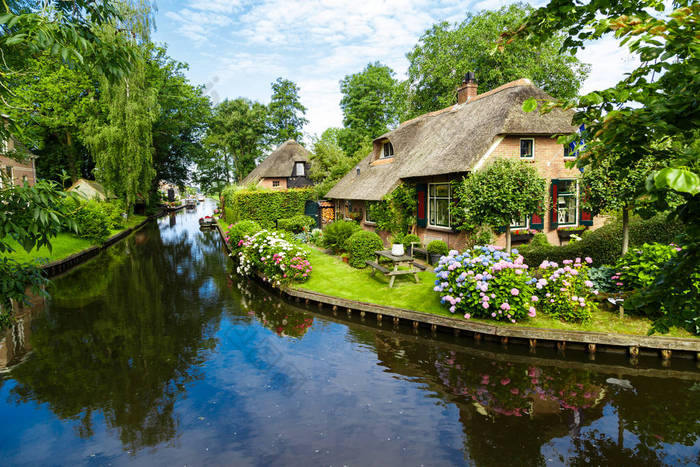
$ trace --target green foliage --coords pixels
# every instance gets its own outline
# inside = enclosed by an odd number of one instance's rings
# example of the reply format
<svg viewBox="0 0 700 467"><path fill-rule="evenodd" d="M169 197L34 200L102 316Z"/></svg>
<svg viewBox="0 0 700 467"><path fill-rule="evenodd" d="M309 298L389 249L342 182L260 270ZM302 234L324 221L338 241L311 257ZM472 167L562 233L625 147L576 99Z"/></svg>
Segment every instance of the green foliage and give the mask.
<svg viewBox="0 0 700 467"><path fill-rule="evenodd" d="M329 190L363 158L368 154L359 150L356 155L349 155L341 148L339 140L341 134L343 130L336 128L328 128L322 134L320 138L313 139L313 150L310 157L311 167L309 177L317 183L314 188L316 193L319 198L323 197Z"/></svg>
<svg viewBox="0 0 700 467"><path fill-rule="evenodd" d="M108 230L116 230L124 228L124 217L125 211L123 202L119 200L112 200L108 201L99 202L99 207L104 213L106 217Z"/></svg>
<svg viewBox="0 0 700 467"><path fill-rule="evenodd" d="M345 248L349 255L349 265L356 268L362 268L366 267L366 261L375 259L375 251L383 249L383 243L380 237L374 232L363 230L358 230L349 237L346 242Z"/></svg>
<svg viewBox="0 0 700 467"><path fill-rule="evenodd" d="M343 96L340 103L344 118L343 123L346 128L352 130L355 137L373 139L385 133L398 122L396 95L398 83L391 68L378 62L368 64L362 72L346 76L340 83L340 89Z"/></svg>
<svg viewBox="0 0 700 467"><path fill-rule="evenodd" d="M306 108L300 102L298 93L300 88L292 81L280 77L274 82L270 84L273 92L270 103L267 108L267 130L270 144L277 146L288 140L300 141L302 135L302 130L304 126L308 121L304 116L306 112Z"/></svg>
<svg viewBox="0 0 700 467"><path fill-rule="evenodd" d="M593 231L588 231L582 236L582 240L561 246L541 246L534 244L524 245L518 248L528 264L539 264L545 260L554 261L560 263L567 258L584 257L592 257L595 265L614 265L621 255L622 227L621 222L613 222ZM683 232L684 226L677 222L669 222L666 216L662 214L651 219L645 220L635 220L630 223L630 243L632 247L641 245L646 242L657 241L664 243L671 243Z"/></svg>
<svg viewBox="0 0 700 467"><path fill-rule="evenodd" d="M408 80L403 84L408 118L446 107L456 102L455 91L468 71L475 71L481 94L513 80L527 78L553 96L567 98L576 96L581 85L587 76L590 67L580 62L575 56L558 52L564 40L562 34L555 34L545 43L536 48L523 44L513 44L501 51L495 50L499 36L503 31L517 27L532 8L518 4L503 7L495 11L484 11L474 14L468 14L465 20L457 25L444 22L434 25L422 35L417 45L406 55L409 61Z"/></svg>
<svg viewBox="0 0 700 467"><path fill-rule="evenodd" d="M447 245L444 241L440 240L434 240L429 242L426 248L428 254L440 255L442 256L447 255L449 250Z"/></svg>
<svg viewBox="0 0 700 467"><path fill-rule="evenodd" d="M0 330L3 330L12 324L11 310L13 301L17 303L27 303L26 289L30 288L33 294L40 295L46 295L44 291L44 287L48 282L42 271L36 264L26 263L21 263L5 257L0 257Z"/></svg>
<svg viewBox="0 0 700 467"><path fill-rule="evenodd" d="M540 247L549 246L550 244L545 233L541 232L535 234L529 244L532 247Z"/></svg>
<svg viewBox="0 0 700 467"><path fill-rule="evenodd" d="M352 221L338 220L327 225L323 231L322 243L324 247L330 249L335 254L345 251L346 241L356 232L360 229L359 225Z"/></svg>
<svg viewBox="0 0 700 467"><path fill-rule="evenodd" d="M112 220L105 209L105 203L94 200L85 201L74 198L69 198L64 201L61 208L64 215L72 220L77 227L77 235L78 237L87 239L94 243L101 243L105 241L110 233L110 229L113 224ZM114 214L114 209L108 208L109 212Z"/></svg>
<svg viewBox="0 0 700 467"><path fill-rule="evenodd" d="M307 258L308 253L305 248L292 242L279 232L272 232L263 230L243 240L242 244L234 255L238 263L236 270L238 274L250 276L256 273L261 274L266 281L275 286L291 282L302 282L307 280L312 270L310 263Z"/></svg>
<svg viewBox="0 0 700 467"><path fill-rule="evenodd" d="M270 229L274 228L278 219L290 218L296 215L303 215L306 201L313 199L313 189L269 190L227 189L223 193L226 208L231 210L231 217L226 220L233 223L243 220L253 220L259 223L263 228Z"/></svg>
<svg viewBox="0 0 700 467"><path fill-rule="evenodd" d="M416 243L419 247L421 243L421 238L414 234L407 234L401 238L401 243L406 247L410 247L412 243Z"/></svg>
<svg viewBox="0 0 700 467"><path fill-rule="evenodd" d="M279 229L295 233L298 233L310 231L312 227L316 224L316 221L311 217L303 215L297 215L290 218L282 219L278 219L278 227Z"/></svg>
<svg viewBox="0 0 700 467"><path fill-rule="evenodd" d="M541 211L545 193L546 182L531 164L505 159L498 159L485 169L473 173L454 185L455 208L452 215L457 230L468 231L482 224L497 226L510 226L512 219L520 218ZM506 238L509 246L510 238Z"/></svg>
<svg viewBox="0 0 700 467"><path fill-rule="evenodd" d="M262 227L256 222L252 220L244 220L228 225L225 239L231 246L234 250L238 248L241 241L247 236L251 236L262 230Z"/></svg>
<svg viewBox="0 0 700 467"><path fill-rule="evenodd" d="M673 258L681 249L675 245L669 245L657 243L644 243L641 247L632 249L620 258L615 265L616 275L612 277L618 280L619 286L624 290L634 290L650 286L658 275L663 265Z"/></svg>
<svg viewBox="0 0 700 467"><path fill-rule="evenodd" d="M587 263L592 263L592 259L587 257L584 262L579 256L574 260L568 259L562 260L562 266L558 263L545 261L540 264L536 272L540 277L535 288L538 299L538 307L540 311L553 317L564 321L581 322L588 321L593 313L597 308L592 297L599 292L594 289L595 283L589 280Z"/></svg>
<svg viewBox="0 0 700 467"><path fill-rule="evenodd" d="M370 213L379 230L383 230L388 232L405 234L415 223L415 218L417 203L415 187L404 184L401 184L380 202L370 205Z"/></svg>
<svg viewBox="0 0 700 467"><path fill-rule="evenodd" d="M601 265L603 266L589 268L588 273L589 278L593 283L595 289L607 293L615 292L619 289L616 285L616 280L612 278L615 274L615 270L613 267L606 265Z"/></svg>
<svg viewBox="0 0 700 467"><path fill-rule="evenodd" d="M256 160L262 157L265 141L267 110L264 105L244 98L238 98L231 100L227 99L218 104L214 109L204 142L207 150L196 159L197 169L195 180L205 192L216 192L231 184L235 181L240 182L255 168Z"/></svg>

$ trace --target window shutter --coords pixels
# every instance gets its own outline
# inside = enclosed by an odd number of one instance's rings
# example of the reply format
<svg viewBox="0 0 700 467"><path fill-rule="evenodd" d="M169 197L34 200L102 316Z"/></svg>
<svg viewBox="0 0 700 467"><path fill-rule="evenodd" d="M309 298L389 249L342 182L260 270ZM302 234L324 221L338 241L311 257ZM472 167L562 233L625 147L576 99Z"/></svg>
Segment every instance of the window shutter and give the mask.
<svg viewBox="0 0 700 467"><path fill-rule="evenodd" d="M579 211L579 225L586 226L593 226L593 214L591 211L585 210L582 207ZM584 192L584 201L588 200L589 193L587 187Z"/></svg>
<svg viewBox="0 0 700 467"><path fill-rule="evenodd" d="M534 230L540 230L540 231L544 229L544 221L541 208L540 206L537 213L532 214L530 218L530 228Z"/></svg>
<svg viewBox="0 0 700 467"><path fill-rule="evenodd" d="M550 214L550 224L552 229L556 229L558 225L558 216L557 207L559 183L559 179L551 179L550 194L551 207Z"/></svg>
<svg viewBox="0 0 700 467"><path fill-rule="evenodd" d="M423 183L423 184L416 184L417 206L417 226L423 228L427 227L427 184Z"/></svg>

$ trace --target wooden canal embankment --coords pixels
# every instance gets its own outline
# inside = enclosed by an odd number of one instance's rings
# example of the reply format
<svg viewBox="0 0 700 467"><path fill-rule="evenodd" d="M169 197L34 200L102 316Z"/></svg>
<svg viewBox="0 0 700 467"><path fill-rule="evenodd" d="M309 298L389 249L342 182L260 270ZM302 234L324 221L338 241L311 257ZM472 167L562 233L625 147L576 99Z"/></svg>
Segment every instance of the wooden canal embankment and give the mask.
<svg viewBox="0 0 700 467"><path fill-rule="evenodd" d="M539 346L551 346L561 350L567 349L587 351L592 355L599 351L627 352L634 361L641 354L656 354L667 363L673 356L694 357L700 361L700 338L683 338L660 336L647 336L585 331L578 331L520 326L507 326L461 319L412 310L337 297L295 287L283 287L273 289L297 302L302 301L307 304L314 304L320 309L328 306L334 312L343 311L350 316L357 311L363 319L369 314L379 321L390 320L396 325L408 322L414 328L429 327L432 332L451 332L457 335L463 335L478 340L491 340L506 345L510 343L528 345L532 348ZM231 250L224 240L224 232L218 224L217 229L224 243L226 251L230 254ZM272 286L261 279L262 283L269 287Z"/></svg>
<svg viewBox="0 0 700 467"><path fill-rule="evenodd" d="M113 235L100 245L93 246L62 259L58 260L42 265L42 270L46 273L47 277L54 277L67 271L87 261L114 244L139 230L150 221L164 215L168 211L164 210L156 214L149 216L145 220L133 227L128 228Z"/></svg>

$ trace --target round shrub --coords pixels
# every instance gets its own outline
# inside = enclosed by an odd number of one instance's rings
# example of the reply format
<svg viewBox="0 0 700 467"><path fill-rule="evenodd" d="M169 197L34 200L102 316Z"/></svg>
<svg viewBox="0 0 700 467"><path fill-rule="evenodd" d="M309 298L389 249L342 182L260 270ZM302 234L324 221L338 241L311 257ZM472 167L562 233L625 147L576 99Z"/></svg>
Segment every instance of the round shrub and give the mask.
<svg viewBox="0 0 700 467"><path fill-rule="evenodd" d="M536 316L534 289L534 280L528 273L528 267L516 250L508 254L493 246L479 246L460 254L453 249L447 256L443 256L435 270L436 278L434 290L440 294L442 303L448 306L450 312L463 314L466 319L482 318L513 323L528 316Z"/></svg>
<svg viewBox="0 0 700 467"><path fill-rule="evenodd" d="M420 245L421 243L421 238L414 234L408 234L403 237L401 243L406 247L410 247L412 243L416 243Z"/></svg>
<svg viewBox="0 0 700 467"><path fill-rule="evenodd" d="M246 236L251 236L262 230L261 226L257 222L250 220L244 220L228 226L228 228L225 239L234 249L239 247Z"/></svg>
<svg viewBox="0 0 700 467"><path fill-rule="evenodd" d="M249 276L256 272L261 274L265 280L276 286L293 281L306 281L313 270L307 257L307 251L301 246L289 241L279 232L272 232L263 230L253 235L244 237L237 253L231 254L238 259L237 274Z"/></svg>
<svg viewBox="0 0 700 467"><path fill-rule="evenodd" d="M344 251L346 242L352 235L360 229L359 225L352 221L338 220L327 225L323 232L323 245L327 248L333 251L334 254L338 254Z"/></svg>
<svg viewBox="0 0 700 467"><path fill-rule="evenodd" d="M549 246L550 244L545 233L540 232L535 234L529 244L530 246L535 247Z"/></svg>
<svg viewBox="0 0 700 467"><path fill-rule="evenodd" d="M77 236L87 239L95 243L101 243L105 241L109 235L111 223L100 202L92 200L88 201L84 201L73 197L68 197L64 199L59 208L63 214L74 222L77 228Z"/></svg>
<svg viewBox="0 0 700 467"><path fill-rule="evenodd" d="M375 256L375 251L383 249L383 243L380 237L374 232L361 230L354 233L346 242L346 250L349 254L349 263L352 267L359 268L365 268L367 260L372 260Z"/></svg>
<svg viewBox="0 0 700 467"><path fill-rule="evenodd" d="M618 287L623 290L634 290L652 285L663 265L674 257L682 249L674 245L667 245L656 243L649 244L645 243L639 248L632 249L620 259L618 261L615 266L616 273L612 277Z"/></svg>
<svg viewBox="0 0 700 467"><path fill-rule="evenodd" d="M292 232L298 234L298 233L310 231L317 222L311 217L303 215L297 215L290 218L283 219L279 219L277 224L279 229Z"/></svg>
<svg viewBox="0 0 700 467"><path fill-rule="evenodd" d="M112 230L124 229L125 225L123 214L125 213L124 205L121 200L113 200L109 202L105 201L98 203L107 217L109 223L108 228Z"/></svg>
<svg viewBox="0 0 700 467"><path fill-rule="evenodd" d="M583 262L578 256L575 260L565 259L561 268L557 262L544 261L539 266L537 272L541 277L537 282L535 286L540 304L539 309L546 314L565 321L588 321L591 317L591 313L597 308L591 297L599 292L594 289L595 285L588 277L588 264L592 263L592 259L587 256Z"/></svg>
<svg viewBox="0 0 700 467"><path fill-rule="evenodd" d="M444 241L440 240L434 240L427 244L426 248L428 253L438 255L438 254L443 256L447 254L449 250L447 245Z"/></svg>

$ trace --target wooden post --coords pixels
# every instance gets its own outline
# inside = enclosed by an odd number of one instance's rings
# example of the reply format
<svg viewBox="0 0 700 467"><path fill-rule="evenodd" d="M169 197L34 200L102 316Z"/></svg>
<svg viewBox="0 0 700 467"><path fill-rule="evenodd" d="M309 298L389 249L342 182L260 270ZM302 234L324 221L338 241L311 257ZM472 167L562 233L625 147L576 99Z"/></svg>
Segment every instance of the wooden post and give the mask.
<svg viewBox="0 0 700 467"><path fill-rule="evenodd" d="M474 339L477 341L480 341L482 337L483 336L479 333L475 333L474 335Z"/></svg>
<svg viewBox="0 0 700 467"><path fill-rule="evenodd" d="M413 321L412 324L413 328L416 329L419 327L419 322L417 321Z"/></svg>
<svg viewBox="0 0 700 467"><path fill-rule="evenodd" d="M431 324L431 331L432 333L436 333L437 329L437 325L435 324Z"/></svg>
<svg viewBox="0 0 700 467"><path fill-rule="evenodd" d="M337 311L337 307L338 309L337 305L333 305L332 310L332 311L336 312L334 311Z"/></svg>
<svg viewBox="0 0 700 467"><path fill-rule="evenodd" d="M629 348L629 356L632 358L637 358L639 355L639 347L635 346L633 346Z"/></svg>
<svg viewBox="0 0 700 467"><path fill-rule="evenodd" d="M383 317L382 314L377 314L376 317L378 322L381 322Z"/></svg>
<svg viewBox="0 0 700 467"><path fill-rule="evenodd" d="M393 320L394 325L397 325L398 326L400 322L400 318L398 317L394 317Z"/></svg>
<svg viewBox="0 0 700 467"><path fill-rule="evenodd" d="M661 354L662 360L666 361L670 360L670 359L672 355L672 351L667 349L663 349L665 350L661 350Z"/></svg>
<svg viewBox="0 0 700 467"><path fill-rule="evenodd" d="M318 308L321 309L323 308L323 304L320 300L317 304Z"/></svg>
<svg viewBox="0 0 700 467"><path fill-rule="evenodd" d="M455 337L459 337L460 333L460 329L454 328L454 335Z"/></svg>
<svg viewBox="0 0 700 467"><path fill-rule="evenodd" d="M365 311L361 311L360 314L361 318L365 318L366 314L366 312Z"/></svg>
<svg viewBox="0 0 700 467"><path fill-rule="evenodd" d="M566 341L558 341L556 344L558 351L565 351L566 345Z"/></svg>
<svg viewBox="0 0 700 467"><path fill-rule="evenodd" d="M348 317L350 317L352 314L352 310L351 308L347 308L346 311Z"/></svg>
<svg viewBox="0 0 700 467"><path fill-rule="evenodd" d="M500 341L502 345L507 346L508 342L508 337L506 336L504 336L500 338Z"/></svg>
<svg viewBox="0 0 700 467"><path fill-rule="evenodd" d="M535 339L529 339L529 346L530 352L534 352L536 349L537 344L537 340Z"/></svg>

